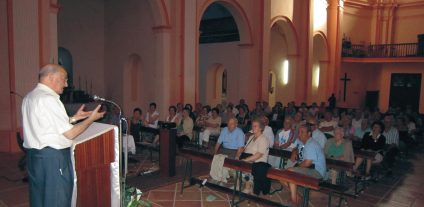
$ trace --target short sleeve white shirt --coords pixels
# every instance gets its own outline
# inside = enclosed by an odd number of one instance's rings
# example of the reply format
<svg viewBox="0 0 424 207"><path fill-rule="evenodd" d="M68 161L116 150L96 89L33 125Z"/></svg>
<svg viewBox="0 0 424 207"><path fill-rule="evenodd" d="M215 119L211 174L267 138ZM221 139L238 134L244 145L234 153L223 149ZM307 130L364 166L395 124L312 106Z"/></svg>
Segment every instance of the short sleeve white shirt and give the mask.
<svg viewBox="0 0 424 207"><path fill-rule="evenodd" d="M71 129L73 125L69 123L69 117L66 112L64 105L60 100L60 96L50 88L43 84L39 83L31 92L27 94L23 100L22 107L24 141L23 146L26 148L41 149L45 147L49 147L57 149L62 149L71 147L73 141L67 138L62 134Z"/></svg>

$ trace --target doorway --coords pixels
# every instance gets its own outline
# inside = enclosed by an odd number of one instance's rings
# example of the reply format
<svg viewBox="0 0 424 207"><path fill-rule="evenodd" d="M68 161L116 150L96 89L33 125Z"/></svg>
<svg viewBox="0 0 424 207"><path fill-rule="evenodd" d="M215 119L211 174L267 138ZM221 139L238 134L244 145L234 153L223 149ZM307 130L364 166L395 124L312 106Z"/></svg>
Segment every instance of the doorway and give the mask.
<svg viewBox="0 0 424 207"><path fill-rule="evenodd" d="M411 106L411 110L418 111L419 105L421 85L421 74L408 74L392 73L391 78L390 92L389 105L391 107L400 107L404 110L408 105Z"/></svg>

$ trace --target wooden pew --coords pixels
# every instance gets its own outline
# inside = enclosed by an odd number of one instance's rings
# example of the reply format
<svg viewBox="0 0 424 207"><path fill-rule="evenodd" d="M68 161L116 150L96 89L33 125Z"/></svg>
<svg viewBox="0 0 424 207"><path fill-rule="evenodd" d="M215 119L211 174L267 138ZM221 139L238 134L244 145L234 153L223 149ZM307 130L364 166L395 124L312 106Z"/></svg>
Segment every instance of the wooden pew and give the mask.
<svg viewBox="0 0 424 207"><path fill-rule="evenodd" d="M347 200L343 197L347 196L356 197L356 195L352 195L344 193L350 188L346 186L337 185L325 182L321 182L319 185L320 188L319 191L328 194L328 200L329 206L331 203L331 199L333 194L337 194L340 199L339 200L338 206L340 206L342 201L343 200ZM347 162L339 160L330 159L326 159L326 162L327 168L331 168L342 172L347 172L352 171L354 163ZM286 150L274 148L270 148L269 151L269 155L273 155L274 156L279 157L283 160L284 159L289 159L291 155L291 152ZM355 193L357 188L357 184L355 182Z"/></svg>
<svg viewBox="0 0 424 207"><path fill-rule="evenodd" d="M373 151L364 150L358 149L354 149L354 153L355 157L361 157L361 158L374 160L377 152Z"/></svg>
<svg viewBox="0 0 424 207"><path fill-rule="evenodd" d="M296 184L304 187L304 193L303 198L304 198L302 206L307 206L309 201L309 189L318 190L319 188L319 180L305 175L290 171L275 169L270 168L267 173L267 177L271 179L277 180L281 182L288 182ZM180 150L180 155L188 159L187 164L191 163L192 160L200 161L206 163L211 164L213 157L213 155L184 148ZM226 158L224 162L224 167L230 168L240 172L251 173L251 168L252 164L247 162ZM191 166L186 167L186 173L183 179L182 188L181 192L183 192L185 178L187 173L191 179ZM263 199L252 195L248 196L238 192L239 196L242 195L259 202L263 201ZM233 202L236 192L236 186L234 186L233 195ZM267 205L274 203L269 201ZM275 203L272 205L282 206ZM238 179L236 176L236 180Z"/></svg>

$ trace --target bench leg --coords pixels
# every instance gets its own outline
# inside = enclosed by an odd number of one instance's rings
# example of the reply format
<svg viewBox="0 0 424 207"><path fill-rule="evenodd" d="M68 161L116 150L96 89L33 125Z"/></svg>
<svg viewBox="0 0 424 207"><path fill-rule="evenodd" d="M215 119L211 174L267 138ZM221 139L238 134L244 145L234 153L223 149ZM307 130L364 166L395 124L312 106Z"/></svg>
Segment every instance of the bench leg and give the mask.
<svg viewBox="0 0 424 207"><path fill-rule="evenodd" d="M332 196L330 192L328 195L328 205L326 206L331 207L332 201Z"/></svg>
<svg viewBox="0 0 424 207"><path fill-rule="evenodd" d="M310 189L308 188L304 188L303 195L303 201L301 206L303 207L307 207L309 203L309 193Z"/></svg>
<svg viewBox="0 0 424 207"><path fill-rule="evenodd" d="M180 194L183 194L183 191L185 187L185 181L188 176L189 181L189 183L192 176L192 161L193 160L189 159L187 161L186 159L185 169L182 182L181 186L181 190Z"/></svg>

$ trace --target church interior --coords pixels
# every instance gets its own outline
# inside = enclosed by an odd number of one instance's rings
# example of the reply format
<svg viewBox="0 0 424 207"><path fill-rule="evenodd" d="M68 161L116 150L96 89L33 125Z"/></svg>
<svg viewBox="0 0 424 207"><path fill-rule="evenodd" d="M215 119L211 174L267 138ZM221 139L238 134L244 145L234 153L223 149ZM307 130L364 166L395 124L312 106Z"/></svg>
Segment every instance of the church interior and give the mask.
<svg viewBox="0 0 424 207"><path fill-rule="evenodd" d="M23 98L37 85L40 68L47 64L60 64L68 74L67 86L60 97L70 117L82 103L90 109L101 103L107 114L100 122L117 126L119 130L120 149L121 181L121 202L127 196L126 185L142 190L139 206L359 206L424 206L424 195L422 191L424 167L423 149L424 89L424 0L120 0L0 0L0 96L0 195L0 206L29 206L25 153L21 106ZM259 119L271 128L276 140L289 119L296 140L302 125L314 119L329 140L334 138L338 127L344 129L344 137L353 147L352 161L333 162L326 157L328 172L338 170L337 180L326 182L296 174L284 168L285 163L292 158L271 142L266 154L281 159L279 166L272 165L265 177L270 178L272 194L266 195L243 191L249 181L237 181L254 170L240 160L225 159L223 166L229 169L230 179L223 184L210 178L215 147L222 143L222 135L233 117L247 137L242 146L247 147L253 123ZM365 159L370 163L377 158L362 147L363 139L355 133L362 130L362 121L370 129L378 121L397 132L396 141L389 142L391 134L387 134L383 162L371 166L372 176L355 174L363 170L365 164L356 169L357 158ZM102 190L78 191L77 202L77 206L111 206L110 185ZM186 109L192 122L189 138L179 143L184 123ZM215 117L215 111L219 119L218 132L205 135L211 125L202 125ZM284 183L294 183L302 188L296 189L300 202L290 200L290 187ZM157 113L155 127L150 127L151 113ZM387 167L384 162L391 154L392 147L397 149ZM335 127L328 131L327 118L328 112ZM90 182L102 182L94 177ZM103 197L104 190L109 198Z"/></svg>

